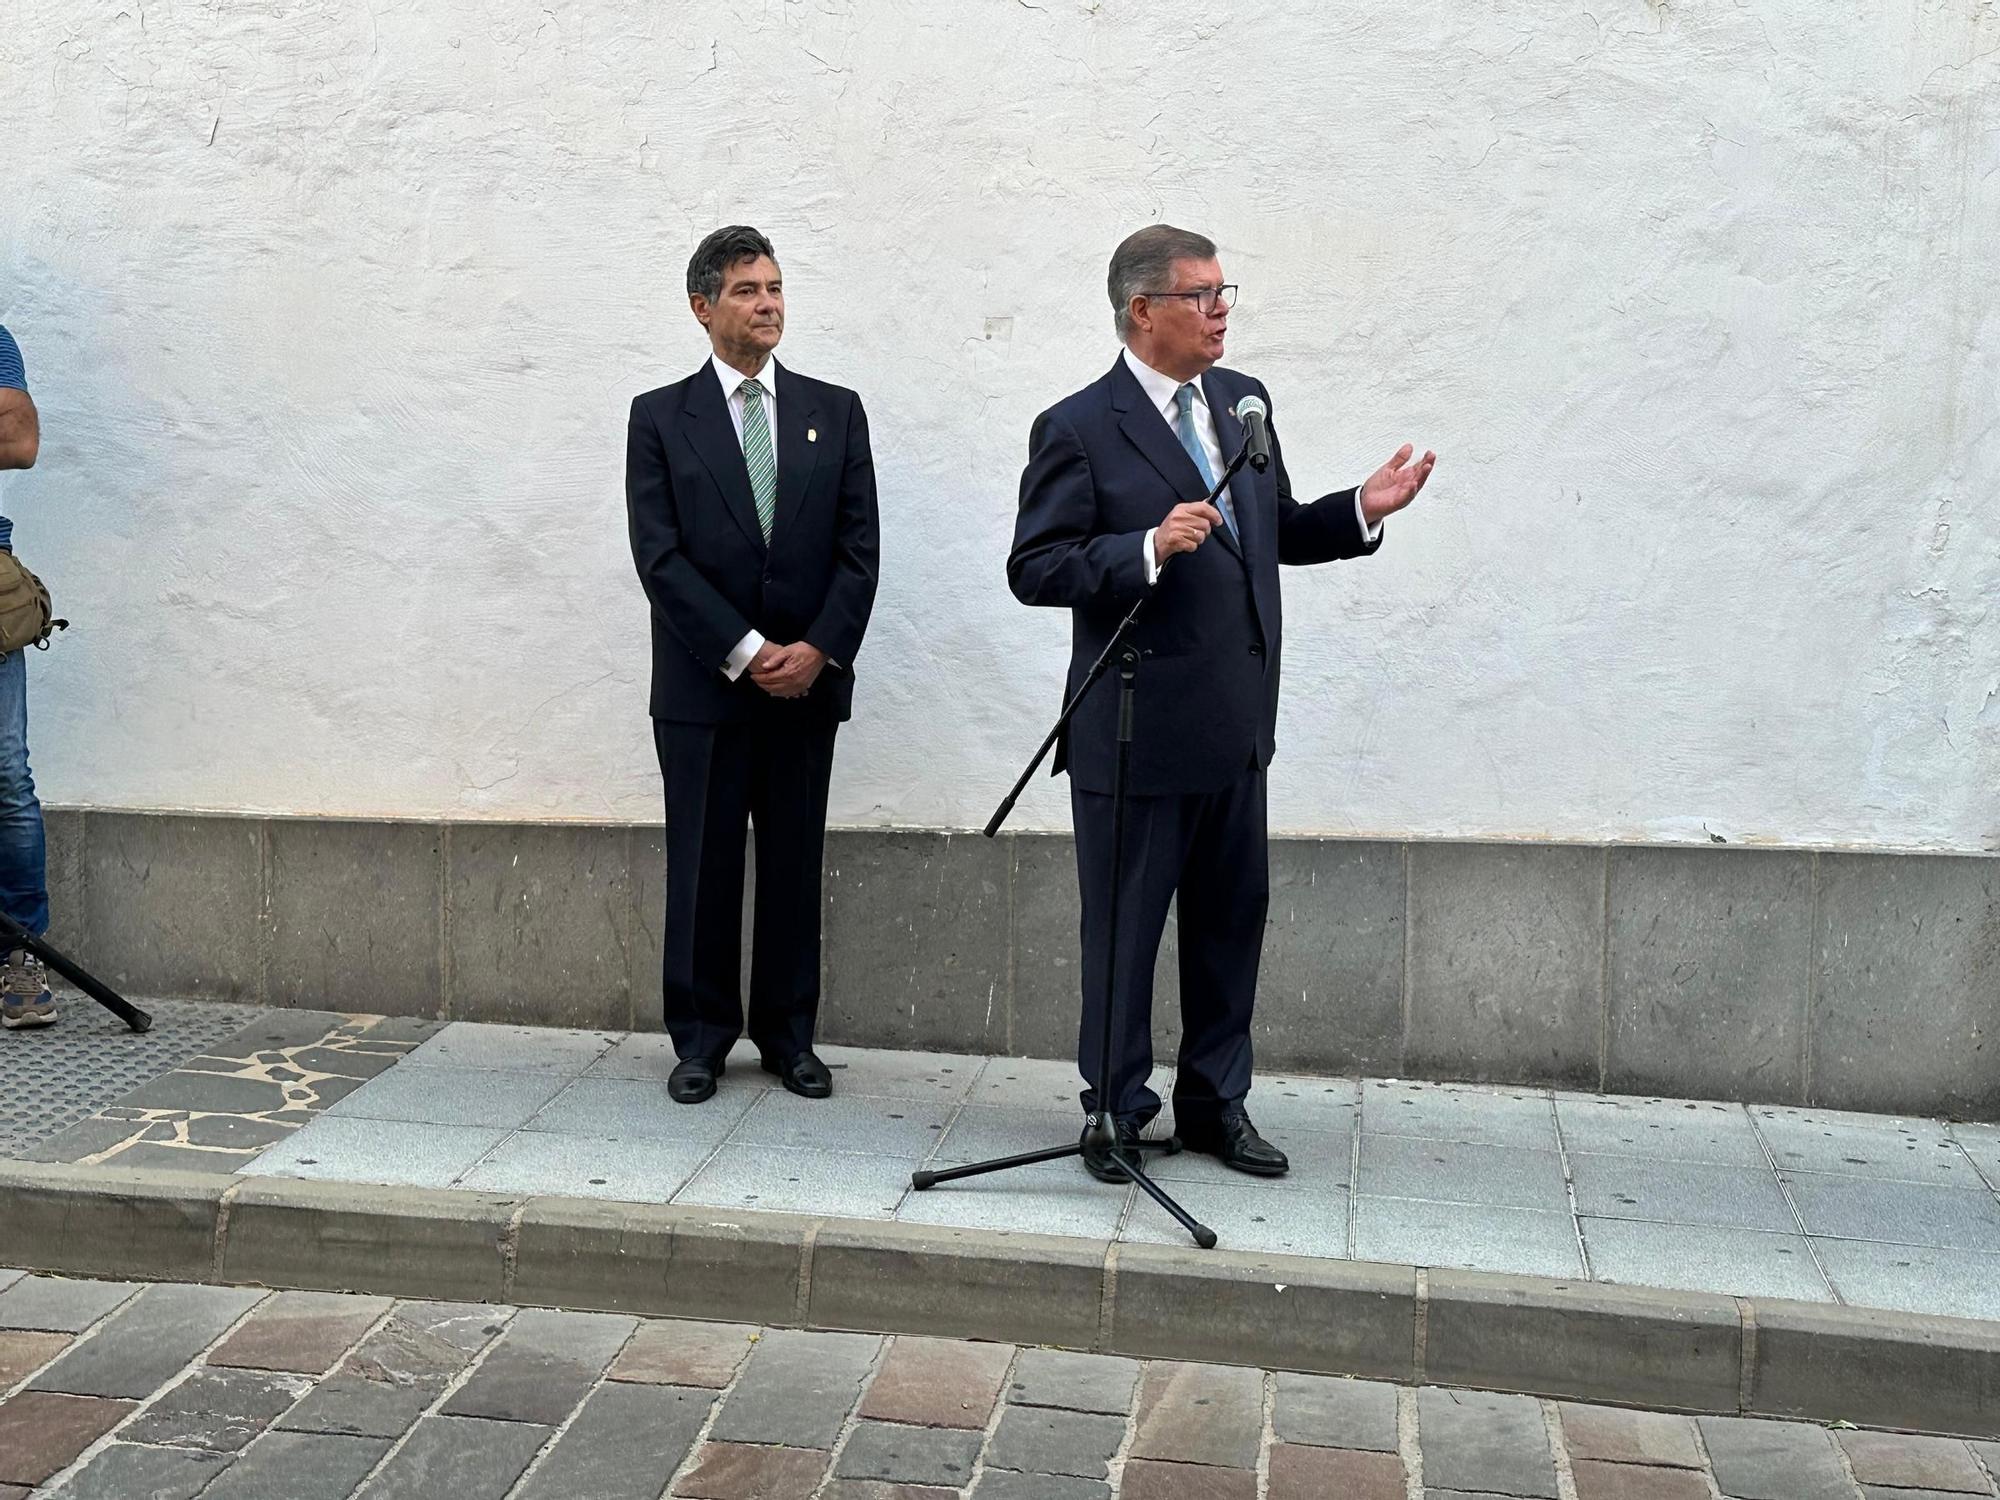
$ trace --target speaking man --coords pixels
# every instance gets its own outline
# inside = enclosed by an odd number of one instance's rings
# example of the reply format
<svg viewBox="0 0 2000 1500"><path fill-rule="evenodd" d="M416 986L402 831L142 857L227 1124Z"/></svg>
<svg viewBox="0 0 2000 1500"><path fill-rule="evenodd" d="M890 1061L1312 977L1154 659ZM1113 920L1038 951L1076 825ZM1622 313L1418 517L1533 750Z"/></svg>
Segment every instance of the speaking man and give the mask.
<svg viewBox="0 0 2000 1500"><path fill-rule="evenodd" d="M670 1098L690 1105L712 1097L729 1049L744 1030L739 957L746 818L756 831L756 893L747 1030L765 1068L801 1097L826 1098L832 1076L811 1048L819 1001L821 860L836 727L851 715L853 669L876 594L879 549L876 489L865 414L855 392L794 373L774 360L786 311L780 270L770 242L753 228L731 225L703 239L687 266L687 297L714 351L691 376L635 399L628 429L627 494L632 554L651 607L653 667L650 709L665 788L668 876L663 968L664 1018L679 1060L667 1081Z"/></svg>
<svg viewBox="0 0 2000 1500"><path fill-rule="evenodd" d="M1113 1040L1110 1100L1085 1087L1082 1107L1114 1116L1121 1146L1131 1149L1162 1103L1149 1086L1153 965L1170 903L1177 897L1183 1031L1174 1090L1174 1128L1185 1144L1248 1174L1281 1175L1289 1161L1255 1129L1244 1104L1252 1078L1250 1028L1268 896L1265 769L1274 755L1282 637L1279 568L1373 554L1385 518L1409 504L1426 483L1436 459L1406 446L1361 485L1305 504L1295 500L1273 429L1268 471L1241 470L1214 505L1201 503L1245 438L1235 410L1245 395L1271 401L1261 381L1219 366L1236 288L1226 283L1213 241L1159 224L1130 235L1112 255L1107 285L1123 352L1105 375L1040 415L1033 426L1008 577L1022 603L1069 608L1074 622L1069 687L1073 692L1134 602L1151 594L1133 640L1139 651L1115 968L1119 1029ZM1108 944L1118 684L1102 680L1070 722L1055 768L1069 770L1082 906L1082 1015L1078 1065L1088 1085L1098 1078ZM1085 1167L1103 1181L1124 1180L1115 1159L1085 1151Z"/></svg>

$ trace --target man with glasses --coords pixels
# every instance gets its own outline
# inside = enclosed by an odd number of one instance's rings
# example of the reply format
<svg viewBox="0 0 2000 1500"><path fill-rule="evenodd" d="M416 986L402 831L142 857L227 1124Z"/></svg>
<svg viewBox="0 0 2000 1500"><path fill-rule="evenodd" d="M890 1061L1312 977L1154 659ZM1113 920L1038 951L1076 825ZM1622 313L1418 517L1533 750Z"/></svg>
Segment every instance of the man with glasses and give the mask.
<svg viewBox="0 0 2000 1500"><path fill-rule="evenodd" d="M1082 904L1082 1019L1079 1052L1086 1114L1101 1106L1116 1118L1121 1144L1133 1146L1162 1103L1150 1086L1153 966L1170 903L1177 901L1183 1029L1173 1093L1175 1130L1186 1145L1243 1172L1274 1177L1289 1169L1286 1155L1259 1135L1245 1108L1252 1074L1250 1027L1268 896L1265 769L1272 760L1280 675L1281 601L1278 568L1369 555L1380 546L1383 520L1415 499L1436 462L1406 446L1361 485L1305 504L1294 500L1274 428L1267 472L1242 469L1212 505L1203 500L1244 440L1234 409L1245 395L1271 402L1262 382L1219 366L1236 289L1225 282L1212 240L1159 224L1130 235L1112 255L1107 284L1123 352L1105 376L1041 414L1033 426L1008 577L1022 603L1069 608L1074 628L1068 687L1074 691L1135 601L1151 593L1133 640L1139 651L1115 964L1119 1029L1113 1040L1114 1099L1096 1099L1109 935L1113 780L1117 751L1117 682L1100 682L1071 721L1055 764L1069 772ZM1085 1167L1103 1181L1124 1179L1115 1161L1086 1152Z"/></svg>

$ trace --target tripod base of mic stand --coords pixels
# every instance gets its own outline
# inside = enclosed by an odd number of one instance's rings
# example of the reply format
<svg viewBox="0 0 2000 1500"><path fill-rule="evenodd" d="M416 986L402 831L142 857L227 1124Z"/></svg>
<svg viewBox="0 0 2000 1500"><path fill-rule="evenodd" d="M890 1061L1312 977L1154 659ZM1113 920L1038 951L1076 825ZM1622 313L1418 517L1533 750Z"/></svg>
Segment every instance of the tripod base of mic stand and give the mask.
<svg viewBox="0 0 2000 1500"><path fill-rule="evenodd" d="M1080 1142L1060 1147L936 1171L920 1170L912 1174L912 1188L921 1192L943 1183L1051 1161L1083 1156L1086 1147ZM1185 1229L1201 1249L1213 1249L1217 1243L1215 1231L1197 1221L1142 1170L1136 1157L1116 1147L1102 1153ZM1164 1140L1139 1142L1139 1156L1149 1152L1167 1155L1178 1154L1182 1148L1178 1136Z"/></svg>

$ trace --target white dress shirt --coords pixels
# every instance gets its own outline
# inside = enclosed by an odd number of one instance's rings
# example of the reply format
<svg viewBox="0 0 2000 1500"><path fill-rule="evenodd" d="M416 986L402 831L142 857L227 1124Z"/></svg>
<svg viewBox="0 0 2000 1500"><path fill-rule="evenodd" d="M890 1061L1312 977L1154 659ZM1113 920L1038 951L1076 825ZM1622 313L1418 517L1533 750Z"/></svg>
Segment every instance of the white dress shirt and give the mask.
<svg viewBox="0 0 2000 1500"><path fill-rule="evenodd" d="M767 358L761 370L753 374L738 371L727 365L717 353L711 357L711 365L723 389L725 400L740 447L743 439L745 397L739 388L745 379L756 378L764 388L761 398L767 430L775 453L776 435L775 361ZM754 627L732 649L723 668L725 676L732 681L739 678L767 641Z"/></svg>
<svg viewBox="0 0 2000 1500"><path fill-rule="evenodd" d="M1160 414L1179 443L1177 392L1182 383L1148 366L1127 347L1123 352L1123 359L1153 406ZM1201 380L1193 381L1192 416L1197 438L1201 444L1212 474L1220 475L1226 466L1213 416ZM1156 527L1145 532L1143 543L1146 575L1149 585L1157 581L1160 566L1155 556ZM1371 542L1380 534L1380 524L1369 528L1361 508L1358 486L1355 501L1357 521L1365 537Z"/></svg>

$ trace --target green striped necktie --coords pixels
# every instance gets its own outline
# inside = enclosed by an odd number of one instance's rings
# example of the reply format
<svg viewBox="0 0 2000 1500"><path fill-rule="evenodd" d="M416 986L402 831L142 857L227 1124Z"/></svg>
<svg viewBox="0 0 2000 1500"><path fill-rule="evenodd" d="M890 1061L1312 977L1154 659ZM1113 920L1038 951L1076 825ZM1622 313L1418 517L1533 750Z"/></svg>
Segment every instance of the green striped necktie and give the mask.
<svg viewBox="0 0 2000 1500"><path fill-rule="evenodd" d="M764 387L756 378L742 380L738 389L744 399L742 428L743 450L754 499L758 522L764 539L768 545L772 537L775 508L776 469L773 445L763 401Z"/></svg>

